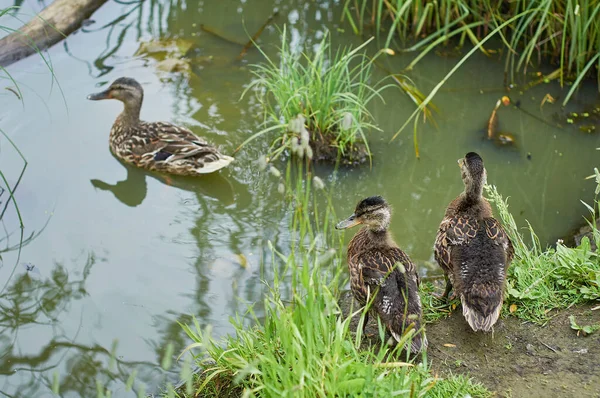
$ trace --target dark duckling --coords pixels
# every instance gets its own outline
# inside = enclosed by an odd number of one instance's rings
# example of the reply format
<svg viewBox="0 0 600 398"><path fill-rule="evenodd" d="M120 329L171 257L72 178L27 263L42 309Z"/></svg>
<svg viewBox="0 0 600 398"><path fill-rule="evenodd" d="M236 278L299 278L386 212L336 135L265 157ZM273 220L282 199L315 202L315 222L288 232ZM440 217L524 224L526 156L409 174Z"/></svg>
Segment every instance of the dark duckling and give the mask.
<svg viewBox="0 0 600 398"><path fill-rule="evenodd" d="M435 258L445 274L446 286L443 297L447 297L452 289L462 302L463 314L470 327L475 331L490 331L498 319L503 303L507 269L513 258L514 250L511 242L500 223L494 218L490 204L482 195L483 187L486 182L486 172L481 156L471 151L458 161L465 189L460 195L449 204L437 234L434 247Z"/></svg>
<svg viewBox="0 0 600 398"><path fill-rule="evenodd" d="M391 208L381 196L373 196L359 202L354 213L347 219L337 224L335 229L346 229L360 224L364 225L351 240L348 247L348 264L350 275L351 289L356 300L363 306L372 300L372 307L368 310L375 312L395 340L399 342L405 329L412 323L416 332L408 349L413 353L417 353L427 347L427 340L421 330L422 318L421 302L418 292L419 280L414 263L410 259L394 242L388 230L391 217ZM365 326L369 318L366 314Z"/></svg>

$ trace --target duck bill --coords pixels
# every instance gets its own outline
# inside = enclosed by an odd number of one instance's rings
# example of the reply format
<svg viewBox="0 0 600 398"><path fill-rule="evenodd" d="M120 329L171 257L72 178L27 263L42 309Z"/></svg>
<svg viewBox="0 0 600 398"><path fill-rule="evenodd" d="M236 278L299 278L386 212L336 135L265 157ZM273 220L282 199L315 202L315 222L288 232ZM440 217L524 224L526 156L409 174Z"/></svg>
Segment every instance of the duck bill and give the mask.
<svg viewBox="0 0 600 398"><path fill-rule="evenodd" d="M87 98L89 100L98 100L111 99L112 97L110 93L110 90L106 90L101 92L88 95Z"/></svg>
<svg viewBox="0 0 600 398"><path fill-rule="evenodd" d="M360 224L362 222L357 219L355 213L348 218L338 223L335 228L340 230L350 228Z"/></svg>
<svg viewBox="0 0 600 398"><path fill-rule="evenodd" d="M458 165L461 169L464 163L464 159L462 158L457 160L458 164Z"/></svg>

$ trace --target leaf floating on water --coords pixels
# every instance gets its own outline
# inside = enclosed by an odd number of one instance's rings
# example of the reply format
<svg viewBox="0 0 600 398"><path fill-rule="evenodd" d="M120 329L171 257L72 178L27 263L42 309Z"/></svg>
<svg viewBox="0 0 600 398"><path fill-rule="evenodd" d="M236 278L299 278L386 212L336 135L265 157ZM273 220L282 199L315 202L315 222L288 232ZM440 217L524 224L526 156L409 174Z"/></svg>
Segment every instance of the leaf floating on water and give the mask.
<svg viewBox="0 0 600 398"><path fill-rule="evenodd" d="M454 348L456 348L456 345L454 344L448 343L443 344L444 347Z"/></svg>
<svg viewBox="0 0 600 398"><path fill-rule="evenodd" d="M156 68L161 71L172 73L173 72L186 72L190 70L189 61L185 59L171 58L166 58L156 64Z"/></svg>
<svg viewBox="0 0 600 398"><path fill-rule="evenodd" d="M155 41L142 42L134 55L136 56L141 55L148 55L160 60L166 58L167 54L174 54L182 56L185 56L194 45L194 42L180 38L175 39L153 40Z"/></svg>
<svg viewBox="0 0 600 398"><path fill-rule="evenodd" d="M516 312L517 308L516 304L511 304L509 308L509 312L512 313Z"/></svg>

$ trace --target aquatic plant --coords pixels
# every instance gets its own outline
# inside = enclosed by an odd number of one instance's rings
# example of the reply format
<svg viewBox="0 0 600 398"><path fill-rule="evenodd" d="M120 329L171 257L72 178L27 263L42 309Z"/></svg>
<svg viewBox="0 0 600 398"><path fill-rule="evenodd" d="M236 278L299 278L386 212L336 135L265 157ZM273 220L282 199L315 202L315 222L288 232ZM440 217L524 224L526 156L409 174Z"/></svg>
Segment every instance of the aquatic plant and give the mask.
<svg viewBox="0 0 600 398"><path fill-rule="evenodd" d="M372 67L372 60L363 52L370 40L353 49L347 48L331 51L330 36L327 32L314 51L298 53L291 48L284 28L279 49L279 62L269 57L258 47L266 59L266 63L253 66L254 79L244 92L243 96L251 91L255 93L264 110L265 129L251 136L240 147L252 140L269 132L278 133L270 146L270 158L276 158L286 151L291 152L295 149L304 131L309 135L304 139L312 150L302 153L310 158L314 157L335 160L339 151L344 158L357 160L357 143L364 145L369 158L370 154L366 135L369 130L378 130L366 105L375 98L381 98L380 92L388 86L383 86L380 81L372 86L369 83Z"/></svg>
<svg viewBox="0 0 600 398"><path fill-rule="evenodd" d="M506 1L444 0L433 2L421 0L346 0L344 14L357 34L371 28L376 32L385 32L385 47L395 47L402 52L421 52L416 60L409 65L409 70L428 52L440 44L445 44L452 38L458 38L461 46L466 39L478 46L487 34L515 16L520 16L503 27L499 34L506 51L505 73L513 83L517 72L526 72L533 64L543 60L550 60L559 66L555 75L563 84L566 78L575 77L575 83L565 98L563 104L567 102L574 90L586 75L593 73L600 79L600 0L573 2L566 0ZM481 51L487 55L486 48L480 47Z"/></svg>
<svg viewBox="0 0 600 398"><path fill-rule="evenodd" d="M360 393L371 396L391 396L411 393L411 396L447 396L456 393L484 396L490 395L484 387L464 377L437 378L430 373L425 353L421 364L399 355L398 348L389 348L384 337L384 328L380 326L381 345L364 349L360 326L355 335L350 329L350 316L342 317L337 297L340 288L346 284L342 270L346 268L342 257L344 242L340 235L331 229L336 218L330 200L320 207L315 197L329 194L324 182L312 177L310 172L292 173L288 164L285 182L290 200L291 219L290 228L296 238L285 253L270 246L271 269L276 273L264 301L265 313L259 321L251 308L248 314L254 318L255 326L248 327L239 315L231 320L236 334L218 342L210 337L210 327L203 327L195 319L192 325L181 325L193 342L186 350L192 351L197 364L203 371L195 381L196 388L178 392L180 396L231 396L284 397L352 396ZM361 308L353 315L361 314Z"/></svg>
<svg viewBox="0 0 600 398"><path fill-rule="evenodd" d="M17 214L19 234L18 243L9 243L10 237L16 232L7 230L10 226L4 226L5 235L0 237L0 267L3 267L3 254L13 251L17 252L16 258L13 270L1 289L0 294L5 290L14 274L14 270L17 268L20 258L22 247L29 243L39 235L43 230L45 226L38 232L33 231L26 235L22 215L20 211L18 203L14 195L20 184L27 168L28 162L26 158L6 132L0 129L0 147L2 147L2 138L8 142L8 148L14 150L22 162L20 169L13 185L8 182L9 178L4 171L0 168L0 223L9 210ZM0 65L0 83L8 82L13 85L9 85L2 87L15 95L16 99L24 103L23 95L17 83L7 69ZM62 95L62 90L56 79L52 65L40 50L33 44L31 44L37 54L45 64L52 77L52 81L56 82ZM20 8L17 5L4 8L0 8L0 18L6 17L19 18L15 15ZM15 32L15 30L4 25L0 24L0 30L9 33ZM63 93L62 98L67 104Z"/></svg>
<svg viewBox="0 0 600 398"><path fill-rule="evenodd" d="M508 204L497 191L494 186L487 188L490 199L496 206L503 224L513 243L515 251L515 257L508 272L507 296L504 311L529 321L544 324L552 317L552 310L568 308L574 305L600 299L600 258L598 253L591 250L589 238L584 237L578 247L571 248L566 246L559 240L554 247L542 248L538 238L529 224L528 229L531 243L527 243L519 231L513 218L508 209ZM597 213L593 206L586 205L591 214L592 221L590 223L594 240L600 242L600 232L596 226ZM600 202L600 174L596 168L595 177L597 186L595 204Z"/></svg>

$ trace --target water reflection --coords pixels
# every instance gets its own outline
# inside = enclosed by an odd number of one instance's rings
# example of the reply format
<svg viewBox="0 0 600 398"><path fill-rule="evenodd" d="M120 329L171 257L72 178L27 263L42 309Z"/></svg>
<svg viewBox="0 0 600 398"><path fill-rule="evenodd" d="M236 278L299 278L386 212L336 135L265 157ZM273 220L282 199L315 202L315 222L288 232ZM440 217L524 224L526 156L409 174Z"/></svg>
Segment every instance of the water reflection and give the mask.
<svg viewBox="0 0 600 398"><path fill-rule="evenodd" d="M220 173L213 173L205 176L195 177L168 176L145 171L127 164L121 163L127 172L126 180L117 181L114 185L98 179L89 180L96 189L112 192L116 199L128 206L135 207L141 204L145 199L147 192L147 188L146 177L148 176L168 185L182 190L196 193L200 200L203 196L215 199L227 206L233 203L235 199L233 185L227 177Z"/></svg>
<svg viewBox="0 0 600 398"><path fill-rule="evenodd" d="M83 308L79 311L75 311L76 303L87 297L86 282L94 266L99 261L94 253L89 253L80 275L72 276L62 264L57 264L50 270L41 268L42 277L31 278L31 273L25 270L14 278L0 296L0 375L9 376L18 374L19 377L6 378L0 390L5 396L20 397L43 396L55 382L54 377L58 377L57 381L61 397L74 396L87 397L96 396L96 381L108 386L115 380L124 381L136 369L142 380L157 368L156 363L128 361L114 358L115 365L113 369L107 366L114 353L97 344L83 344L79 342L79 335L83 327L84 313ZM68 335L63 325L65 314L79 312L76 330L73 335ZM37 337L33 341L27 338L33 326ZM47 276L43 277L44 272L50 272ZM29 267L39 268L30 263Z"/></svg>

